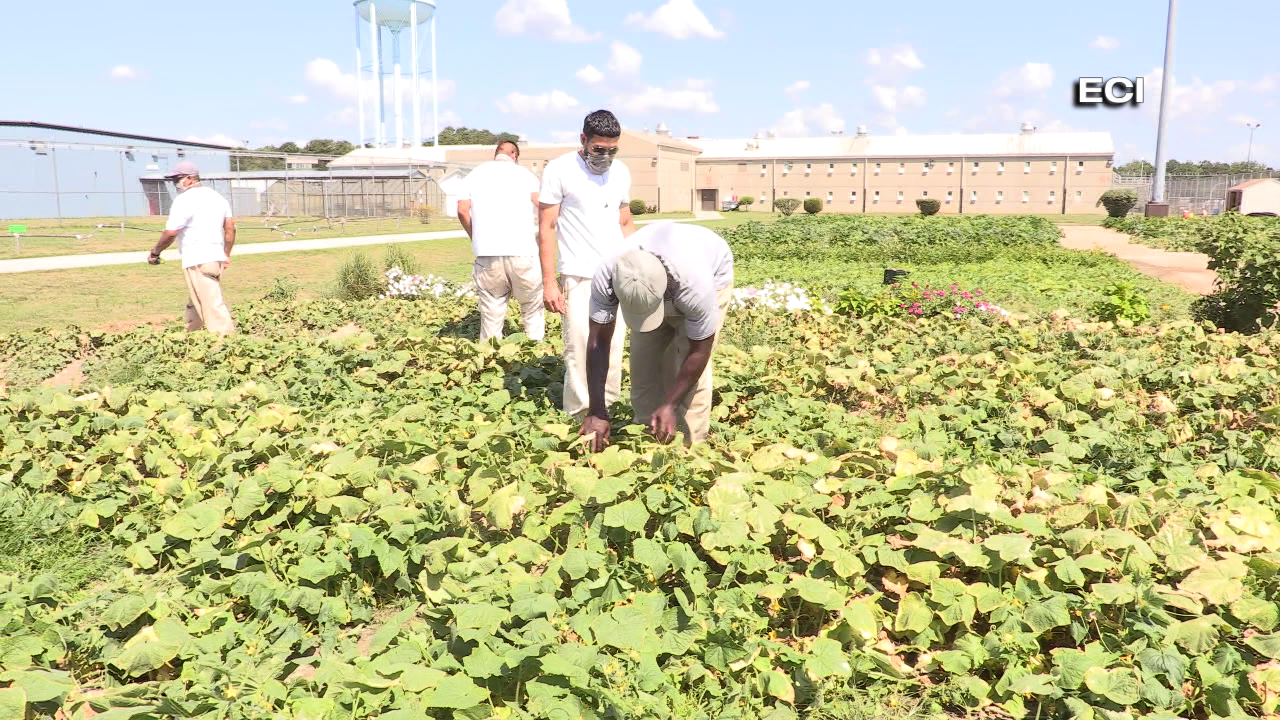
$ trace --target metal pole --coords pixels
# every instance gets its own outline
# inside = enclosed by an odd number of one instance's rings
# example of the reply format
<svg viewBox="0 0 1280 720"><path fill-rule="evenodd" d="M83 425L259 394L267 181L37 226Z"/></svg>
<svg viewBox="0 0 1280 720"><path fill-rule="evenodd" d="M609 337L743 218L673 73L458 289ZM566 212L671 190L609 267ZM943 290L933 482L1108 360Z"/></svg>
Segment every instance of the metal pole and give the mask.
<svg viewBox="0 0 1280 720"><path fill-rule="evenodd" d="M420 84L419 49L419 38L417 30L418 22L418 4L415 0L410 7L411 53L411 69L413 86L412 143L415 148L421 146L421 122L420 113L421 107Z"/></svg>
<svg viewBox="0 0 1280 720"><path fill-rule="evenodd" d="M431 21L431 47L433 118L433 129L434 135L433 146L438 146L439 127L438 106L438 70L436 58L436 23L435 14L433 11Z"/></svg>
<svg viewBox="0 0 1280 720"><path fill-rule="evenodd" d="M127 205L126 184L124 170L123 166L124 152L120 150L118 157L120 172L122 211L122 216L120 232L120 240L124 241L124 220L127 216Z"/></svg>
<svg viewBox="0 0 1280 720"><path fill-rule="evenodd" d="M377 106L375 116L375 147L382 147L384 135L384 105L383 86L380 65L379 29L377 23L376 7L371 0L369 21L371 26L372 73L376 87Z"/></svg>
<svg viewBox="0 0 1280 720"><path fill-rule="evenodd" d="M1256 129L1260 127L1260 123L1245 123L1250 129L1249 143L1246 164L1251 163L1251 151L1253 134Z"/></svg>
<svg viewBox="0 0 1280 720"><path fill-rule="evenodd" d="M359 133L357 147L362 149L366 143L365 126L365 105L363 71L360 37L360 13L357 5L355 9L356 65L356 79L358 99L358 119Z"/></svg>
<svg viewBox="0 0 1280 720"><path fill-rule="evenodd" d="M56 149L51 143L49 147L52 166L53 178L55 189L55 201L57 209L59 227L63 225L63 220L60 199L60 189L57 170L56 157Z"/></svg>
<svg viewBox="0 0 1280 720"><path fill-rule="evenodd" d="M1169 0L1166 35L1166 40L1159 111L1155 165L1155 175L1152 196L1152 203L1164 204L1165 198L1166 147L1164 143L1167 120L1167 108L1170 97L1173 93L1172 66L1173 47L1177 0Z"/></svg>

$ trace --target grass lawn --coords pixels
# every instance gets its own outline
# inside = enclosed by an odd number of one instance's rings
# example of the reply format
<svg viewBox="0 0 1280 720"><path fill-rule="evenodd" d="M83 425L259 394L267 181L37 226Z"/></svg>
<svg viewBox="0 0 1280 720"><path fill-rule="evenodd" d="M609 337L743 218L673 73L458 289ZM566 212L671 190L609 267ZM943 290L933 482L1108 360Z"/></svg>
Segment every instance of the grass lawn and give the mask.
<svg viewBox="0 0 1280 720"><path fill-rule="evenodd" d="M20 252L12 236L0 237L0 259L7 259L147 250L154 245L163 229L165 217L124 218L125 229L120 228L122 219L117 217L67 219L60 225L56 219L12 220L3 221L3 227L13 224L26 224L29 234L63 236L59 237L22 237ZM412 218L376 218L352 220L342 224L331 223L323 218L265 218L256 216L237 218L237 245L295 239L312 239L455 230L461 231L461 226L455 218L443 217L424 223Z"/></svg>

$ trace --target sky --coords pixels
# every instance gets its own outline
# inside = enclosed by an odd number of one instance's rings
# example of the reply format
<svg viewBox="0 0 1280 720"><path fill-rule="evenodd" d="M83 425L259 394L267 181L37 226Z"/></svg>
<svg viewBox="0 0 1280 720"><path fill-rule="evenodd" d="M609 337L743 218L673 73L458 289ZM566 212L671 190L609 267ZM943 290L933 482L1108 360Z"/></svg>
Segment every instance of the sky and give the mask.
<svg viewBox="0 0 1280 720"><path fill-rule="evenodd" d="M437 0L437 51L441 124L522 133L533 141L575 141L584 114L601 107L612 109L625 127L645 131L665 122L675 137L744 138L769 129L779 136L821 136L866 126L869 133L1017 132L1025 120L1041 131L1109 131L1115 143L1117 161L1154 160L1165 41L1166 0L1077 0L1071 3L1014 3L1007 0L880 2L818 0L809 6L748 0ZM321 137L357 141L355 14L350 0L222 0L216 4L64 0L55 6L64 23L51 25L48 5L8 3L6 42L0 45L0 120L28 120L253 147ZM1168 159L1230 161L1252 158L1280 168L1280 60L1271 41L1280 22L1278 0L1183 1L1178 8L1166 142ZM1076 108L1072 104L1073 84L1078 76L1145 77L1146 101L1137 108ZM431 136L430 101L423 108L424 138ZM429 44L424 42L423 71L429 70ZM1250 148L1248 123L1260 123Z"/></svg>

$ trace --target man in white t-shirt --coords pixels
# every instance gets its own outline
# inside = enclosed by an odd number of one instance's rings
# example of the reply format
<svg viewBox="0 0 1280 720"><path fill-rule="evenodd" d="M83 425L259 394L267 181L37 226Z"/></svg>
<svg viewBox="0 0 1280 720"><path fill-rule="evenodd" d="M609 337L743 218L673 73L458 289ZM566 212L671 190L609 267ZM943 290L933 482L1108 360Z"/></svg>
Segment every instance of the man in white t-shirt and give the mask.
<svg viewBox="0 0 1280 720"><path fill-rule="evenodd" d="M189 296L186 312L187 331L206 329L224 335L234 333L235 325L222 294L221 279L235 241L236 231L232 210L226 199L214 190L201 185L198 168L190 161L183 161L165 178L174 181L178 194L173 203L164 231L147 259L150 264L157 265L163 251L177 239Z"/></svg>
<svg viewBox="0 0 1280 720"><path fill-rule="evenodd" d="M539 262L537 240L537 200L539 185L537 177L527 169L518 165L520 151L516 143L508 140L499 143L493 160L482 164L466 176L458 196L457 215L471 240L475 260L473 276L481 319L480 342L502 335L509 299L513 295L520 306L525 334L532 340L540 342L545 334L542 273Z"/></svg>
<svg viewBox="0 0 1280 720"><path fill-rule="evenodd" d="M579 421L585 416L589 406L586 365L586 347L589 331L591 282L602 261L624 250L636 228L629 208L631 177L626 165L615 161L622 128L613 113L599 109L586 116L580 138L582 147L550 161L544 170L539 198L539 240L546 309L562 315L565 373L562 409ZM608 405L618 398L621 384L621 359L626 333L617 332L612 339L605 394ZM559 273L559 283L547 281Z"/></svg>

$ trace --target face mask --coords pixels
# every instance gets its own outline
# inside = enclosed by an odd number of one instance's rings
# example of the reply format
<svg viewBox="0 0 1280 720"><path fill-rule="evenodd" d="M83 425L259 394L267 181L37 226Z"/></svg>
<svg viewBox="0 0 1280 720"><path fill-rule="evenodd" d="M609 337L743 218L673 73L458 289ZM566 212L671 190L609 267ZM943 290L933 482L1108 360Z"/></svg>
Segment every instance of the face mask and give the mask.
<svg viewBox="0 0 1280 720"><path fill-rule="evenodd" d="M511 163L517 162L513 158L507 155L503 154L498 154L495 159L499 161L506 162L513 162Z"/></svg>
<svg viewBox="0 0 1280 720"><path fill-rule="evenodd" d="M585 162L592 171L597 174L603 174L609 170L614 159L612 155L594 155L589 153L584 155Z"/></svg>

